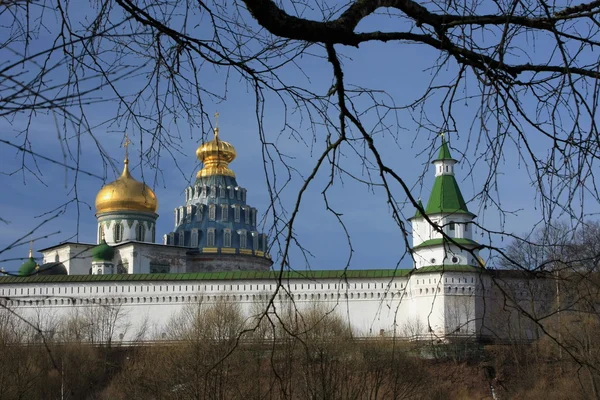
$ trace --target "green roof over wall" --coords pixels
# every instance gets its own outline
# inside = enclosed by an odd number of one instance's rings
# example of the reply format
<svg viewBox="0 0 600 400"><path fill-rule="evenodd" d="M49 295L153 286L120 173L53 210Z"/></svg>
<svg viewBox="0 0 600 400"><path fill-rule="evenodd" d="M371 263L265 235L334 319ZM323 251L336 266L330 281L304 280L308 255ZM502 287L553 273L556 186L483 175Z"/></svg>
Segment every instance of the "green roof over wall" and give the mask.
<svg viewBox="0 0 600 400"><path fill-rule="evenodd" d="M412 248L414 249L434 246L443 245L449 245L455 243L462 246L468 246L479 247L480 244L470 239L462 238L452 238L452 240L445 238L439 238L427 240L416 246Z"/></svg>
<svg viewBox="0 0 600 400"><path fill-rule="evenodd" d="M436 177L428 203L425 210L428 215L438 213L466 213L470 214L455 178L453 175L441 175Z"/></svg>
<svg viewBox="0 0 600 400"><path fill-rule="evenodd" d="M429 273L440 272L438 273L447 272L479 272L483 273L488 271L484 268L469 265L455 264L451 265L435 265L422 267L414 271L415 274L424 273Z"/></svg>
<svg viewBox="0 0 600 400"><path fill-rule="evenodd" d="M242 279L257 280L274 280L279 278L280 273L273 271L233 271L227 272L185 273L125 274L99 275L62 275L46 276L37 274L28 277L16 276L0 276L0 284L29 283L51 283L74 282L103 282L146 281L193 281L216 280L238 280ZM316 280L320 279L387 278L408 276L413 269L373 269L371 270L325 270L303 271L285 271L282 275L282 280L295 279L303 279Z"/></svg>

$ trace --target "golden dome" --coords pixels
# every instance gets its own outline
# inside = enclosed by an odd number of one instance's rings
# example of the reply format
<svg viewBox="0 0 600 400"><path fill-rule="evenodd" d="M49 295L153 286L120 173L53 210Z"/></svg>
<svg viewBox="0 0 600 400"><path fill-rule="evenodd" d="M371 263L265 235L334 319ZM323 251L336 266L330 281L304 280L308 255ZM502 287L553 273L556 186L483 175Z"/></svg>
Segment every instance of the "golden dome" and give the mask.
<svg viewBox="0 0 600 400"><path fill-rule="evenodd" d="M229 143L219 139L219 129L218 127L214 129L214 139L199 146L196 152L197 158L203 163L203 167L197 174L197 178L215 175L221 175L235 177L235 173L227 165L236 158L236 152L234 147Z"/></svg>
<svg viewBox="0 0 600 400"><path fill-rule="evenodd" d="M120 177L115 181L105 185L97 194L95 204L97 214L101 213L119 211L135 211L155 213L158 209L158 201L153 191L144 183L136 180L131 176L128 166L128 157L124 161L124 168Z"/></svg>

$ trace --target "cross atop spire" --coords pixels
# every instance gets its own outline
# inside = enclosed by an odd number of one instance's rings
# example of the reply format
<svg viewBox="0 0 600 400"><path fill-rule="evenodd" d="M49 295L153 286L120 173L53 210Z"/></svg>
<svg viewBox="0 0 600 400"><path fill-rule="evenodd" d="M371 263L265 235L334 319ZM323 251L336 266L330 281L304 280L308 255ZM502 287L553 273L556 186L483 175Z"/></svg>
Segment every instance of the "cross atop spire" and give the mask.
<svg viewBox="0 0 600 400"><path fill-rule="evenodd" d="M128 163L128 147L132 142L129 140L128 135L129 134L125 133L125 139L123 145L123 146L125 149L125 159Z"/></svg>
<svg viewBox="0 0 600 400"><path fill-rule="evenodd" d="M220 115L218 111L214 113L215 121L215 126L214 130L215 138L218 139L219 130L218 123L219 115Z"/></svg>
<svg viewBox="0 0 600 400"><path fill-rule="evenodd" d="M33 258L33 240L30 240L30 244L29 253L28 257L31 258Z"/></svg>

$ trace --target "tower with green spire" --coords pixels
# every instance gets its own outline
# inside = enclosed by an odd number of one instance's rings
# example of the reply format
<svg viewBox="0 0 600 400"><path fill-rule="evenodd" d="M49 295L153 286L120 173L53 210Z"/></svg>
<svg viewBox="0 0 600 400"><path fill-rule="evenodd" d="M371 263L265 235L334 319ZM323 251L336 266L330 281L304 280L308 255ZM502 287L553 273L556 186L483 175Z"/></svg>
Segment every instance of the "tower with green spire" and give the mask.
<svg viewBox="0 0 600 400"><path fill-rule="evenodd" d="M411 219L413 231L413 252L415 268L451 266L455 269L460 266L468 267L478 267L478 249L480 245L472 239L473 221L476 216L469 211L454 174L454 167L457 162L452 156L446 139L442 135L442 142L436 159L431 162L435 168L435 179L427 205L424 209L427 217L431 223L418 210Z"/></svg>

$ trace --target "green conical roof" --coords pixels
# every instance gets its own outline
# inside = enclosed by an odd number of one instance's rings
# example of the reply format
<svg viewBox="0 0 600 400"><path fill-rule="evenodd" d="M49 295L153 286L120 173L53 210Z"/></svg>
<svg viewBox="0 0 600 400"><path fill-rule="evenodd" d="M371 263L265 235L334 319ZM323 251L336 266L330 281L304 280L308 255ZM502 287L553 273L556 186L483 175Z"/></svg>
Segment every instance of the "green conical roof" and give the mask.
<svg viewBox="0 0 600 400"><path fill-rule="evenodd" d="M91 252L93 261L112 261L115 251L112 247L108 245L104 239L103 239L101 243L92 249Z"/></svg>
<svg viewBox="0 0 600 400"><path fill-rule="evenodd" d="M442 137L442 142L441 146L439 150L437 159L432 162L438 161L449 160L454 160L452 156L451 155L448 145L444 137Z"/></svg>
<svg viewBox="0 0 600 400"><path fill-rule="evenodd" d="M438 213L468 213L470 214L455 178L453 175L441 175L436 177L428 203L425 211L428 215Z"/></svg>
<svg viewBox="0 0 600 400"><path fill-rule="evenodd" d="M423 217L422 216L421 211L419 210L424 208L422 202L420 198L418 201L418 204L419 208L417 208L415 214L413 218Z"/></svg>
<svg viewBox="0 0 600 400"><path fill-rule="evenodd" d="M24 262L21 266L18 271L18 275L26 276L34 274L36 271L37 264L33 257L31 256L30 256L27 261Z"/></svg>

